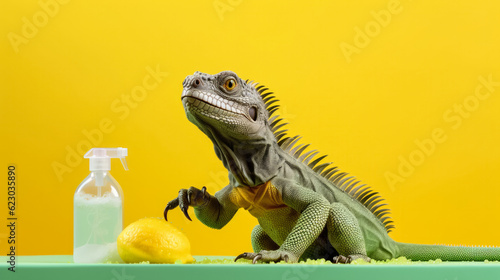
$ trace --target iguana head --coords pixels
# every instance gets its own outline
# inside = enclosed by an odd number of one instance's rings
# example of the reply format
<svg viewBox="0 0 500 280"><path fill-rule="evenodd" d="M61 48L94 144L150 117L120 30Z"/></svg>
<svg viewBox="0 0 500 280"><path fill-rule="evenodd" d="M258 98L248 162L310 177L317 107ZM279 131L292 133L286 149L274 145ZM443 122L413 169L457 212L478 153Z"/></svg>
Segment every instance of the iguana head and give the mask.
<svg viewBox="0 0 500 280"><path fill-rule="evenodd" d="M279 153L280 149L269 124L269 112L261 95L254 85L244 81L231 71L224 71L215 75L211 75L198 72L186 77L183 83L182 101L188 119L210 138L213 143L216 154L228 170L230 179L233 186L243 185L248 186L258 185L266 182L275 175L283 160Z"/></svg>
<svg viewBox="0 0 500 280"><path fill-rule="evenodd" d="M263 101L255 87L247 83L241 79L234 73L230 71L225 71L215 75L213 75L197 72L189 76L184 80L183 85L184 89L182 95L182 100L188 119L200 128L204 132L209 126L225 136L243 140L262 137L262 133L267 123L268 115Z"/></svg>

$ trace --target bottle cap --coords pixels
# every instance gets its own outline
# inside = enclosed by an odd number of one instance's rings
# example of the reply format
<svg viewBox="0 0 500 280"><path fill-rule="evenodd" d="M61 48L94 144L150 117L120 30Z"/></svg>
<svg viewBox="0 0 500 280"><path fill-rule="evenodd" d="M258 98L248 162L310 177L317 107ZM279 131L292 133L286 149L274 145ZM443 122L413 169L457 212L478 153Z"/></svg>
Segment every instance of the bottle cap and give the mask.
<svg viewBox="0 0 500 280"><path fill-rule="evenodd" d="M88 151L84 156L84 158L89 158L90 162L89 163L89 167L90 171L107 171L111 169L111 158L120 158L122 164L125 170L129 170L128 169L127 163L125 158L128 154L128 149L119 147L117 148L93 148Z"/></svg>

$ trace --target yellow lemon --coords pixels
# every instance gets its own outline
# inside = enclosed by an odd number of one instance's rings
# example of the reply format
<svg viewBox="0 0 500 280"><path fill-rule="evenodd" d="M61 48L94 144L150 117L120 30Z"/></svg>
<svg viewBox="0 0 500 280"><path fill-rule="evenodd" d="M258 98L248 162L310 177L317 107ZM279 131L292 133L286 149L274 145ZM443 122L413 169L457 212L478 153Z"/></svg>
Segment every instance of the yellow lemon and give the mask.
<svg viewBox="0 0 500 280"><path fill-rule="evenodd" d="M127 263L134 263L148 261L151 263L175 263L178 259L183 263L192 263L194 260L190 252L190 242L184 234L168 222L161 218L143 218L127 226L120 234L117 241L118 252L123 261Z"/></svg>

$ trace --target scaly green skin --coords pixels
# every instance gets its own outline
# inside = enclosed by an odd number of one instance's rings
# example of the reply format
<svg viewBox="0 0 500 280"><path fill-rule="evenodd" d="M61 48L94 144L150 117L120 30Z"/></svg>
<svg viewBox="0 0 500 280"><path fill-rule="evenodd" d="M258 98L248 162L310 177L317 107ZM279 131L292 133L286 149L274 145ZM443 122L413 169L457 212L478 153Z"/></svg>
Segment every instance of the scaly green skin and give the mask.
<svg viewBox="0 0 500 280"><path fill-rule="evenodd" d="M213 143L216 154L228 170L230 184L212 196L203 189L192 188L180 190L178 197L170 202L165 209L165 219L169 210L179 206L189 219L186 208L193 206L198 219L209 227L220 229L228 223L242 205L236 198L241 191L252 194L267 185L269 194L258 201L251 201L249 210L258 220L259 224L254 229L251 236L254 253L244 253L237 257L269 262L284 260L295 263L299 260L324 258L339 262L348 262L358 258L384 260L402 256L415 260L441 259L446 260L500 260L500 248L479 248L406 244L393 241L388 235L392 226L379 196L336 168L327 169L327 164L319 164L323 157L312 160L315 153L304 153L306 146L296 145L297 137L285 137L278 119L269 117L276 111L275 101L263 87L243 81L234 72L226 71L213 76L197 72L184 80L182 99L188 119L210 138ZM262 210L250 210L252 206ZM265 201L274 201L269 206Z"/></svg>

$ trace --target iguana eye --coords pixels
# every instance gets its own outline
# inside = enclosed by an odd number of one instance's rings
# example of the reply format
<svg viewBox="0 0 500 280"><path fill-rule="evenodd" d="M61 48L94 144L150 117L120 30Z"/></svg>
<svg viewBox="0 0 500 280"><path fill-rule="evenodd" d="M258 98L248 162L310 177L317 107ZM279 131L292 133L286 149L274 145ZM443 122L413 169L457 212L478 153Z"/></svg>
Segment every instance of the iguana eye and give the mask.
<svg viewBox="0 0 500 280"><path fill-rule="evenodd" d="M229 91L233 90L236 86L237 84L235 79L231 78L231 79L226 80L224 84L224 88Z"/></svg>

